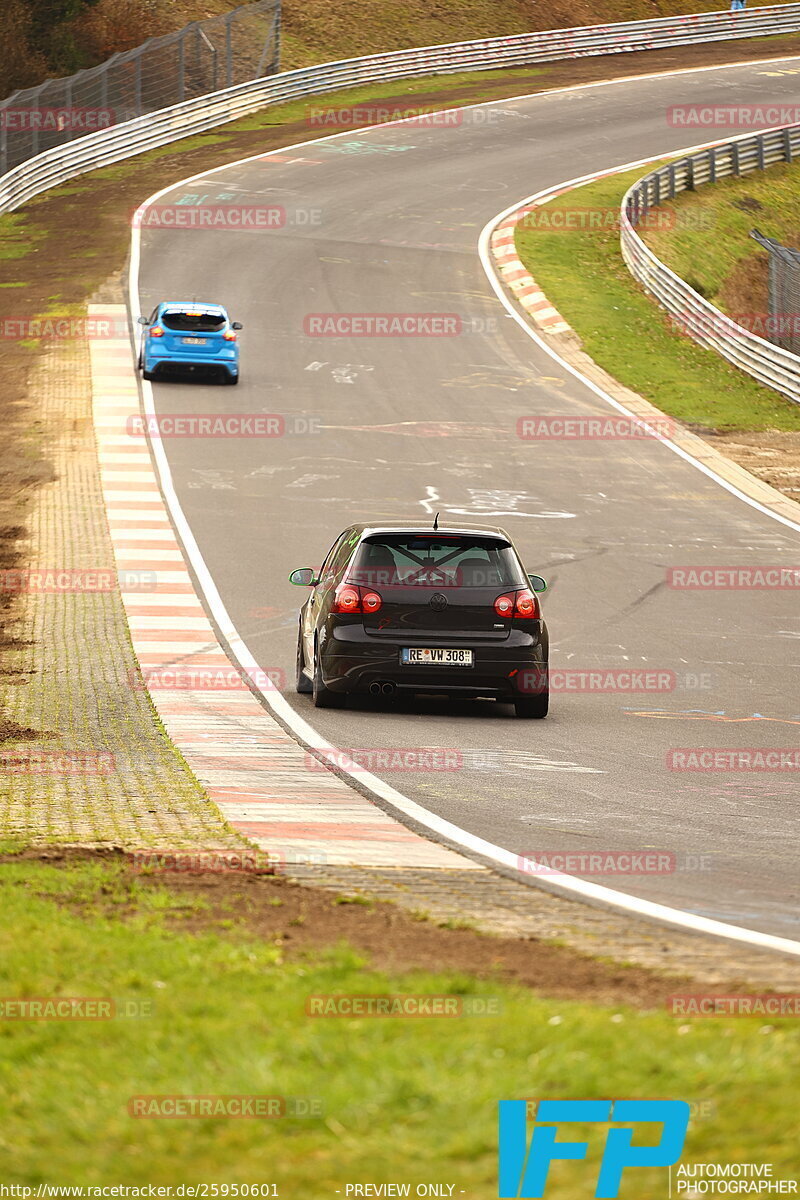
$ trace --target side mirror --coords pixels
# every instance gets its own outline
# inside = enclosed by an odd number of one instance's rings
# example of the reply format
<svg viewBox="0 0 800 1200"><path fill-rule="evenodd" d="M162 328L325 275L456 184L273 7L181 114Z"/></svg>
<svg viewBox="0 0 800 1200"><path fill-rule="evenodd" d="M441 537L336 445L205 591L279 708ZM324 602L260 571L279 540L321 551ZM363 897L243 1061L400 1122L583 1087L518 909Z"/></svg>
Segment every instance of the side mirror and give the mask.
<svg viewBox="0 0 800 1200"><path fill-rule="evenodd" d="M315 573L313 568L302 568L293 570L288 577L290 583L296 586L311 586L316 582L315 577Z"/></svg>
<svg viewBox="0 0 800 1200"><path fill-rule="evenodd" d="M141 315L138 319L138 324L143 325L147 325L148 321L146 317L142 316Z"/></svg>
<svg viewBox="0 0 800 1200"><path fill-rule="evenodd" d="M232 329L237 331L242 329L243 327L242 323L238 322L232 322Z"/></svg>
<svg viewBox="0 0 800 1200"><path fill-rule="evenodd" d="M547 590L547 584L543 577L533 574L529 574L528 577L532 590L536 593L541 593Z"/></svg>

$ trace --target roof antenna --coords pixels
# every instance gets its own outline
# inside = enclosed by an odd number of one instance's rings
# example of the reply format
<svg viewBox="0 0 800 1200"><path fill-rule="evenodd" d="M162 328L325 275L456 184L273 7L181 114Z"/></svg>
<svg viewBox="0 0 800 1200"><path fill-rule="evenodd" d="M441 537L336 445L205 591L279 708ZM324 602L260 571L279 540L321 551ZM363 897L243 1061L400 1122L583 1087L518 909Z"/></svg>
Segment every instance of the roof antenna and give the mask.
<svg viewBox="0 0 800 1200"><path fill-rule="evenodd" d="M434 522L433 527L434 531L437 531L438 529L439 512L437 512Z"/></svg>

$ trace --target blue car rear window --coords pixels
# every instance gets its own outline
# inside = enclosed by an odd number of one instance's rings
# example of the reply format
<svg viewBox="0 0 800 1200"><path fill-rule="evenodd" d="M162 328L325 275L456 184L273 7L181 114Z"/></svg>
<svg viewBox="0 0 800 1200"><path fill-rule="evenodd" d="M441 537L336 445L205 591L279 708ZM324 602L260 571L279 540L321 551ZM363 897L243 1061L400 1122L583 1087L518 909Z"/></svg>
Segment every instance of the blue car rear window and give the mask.
<svg viewBox="0 0 800 1200"><path fill-rule="evenodd" d="M226 323L225 318L217 314L193 314L181 312L166 312L161 315L161 323L168 329L180 332L198 333L213 332L218 332L225 328Z"/></svg>

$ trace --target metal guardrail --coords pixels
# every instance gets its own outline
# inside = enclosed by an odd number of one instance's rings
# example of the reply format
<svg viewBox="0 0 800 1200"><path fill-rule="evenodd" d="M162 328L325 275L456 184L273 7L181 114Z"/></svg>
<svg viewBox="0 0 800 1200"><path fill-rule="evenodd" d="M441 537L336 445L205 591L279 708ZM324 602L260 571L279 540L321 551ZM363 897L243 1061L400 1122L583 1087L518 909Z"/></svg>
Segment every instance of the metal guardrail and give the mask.
<svg viewBox="0 0 800 1200"><path fill-rule="evenodd" d="M514 36L427 47L340 61L279 74L219 91L88 135L38 155L0 177L0 213L12 211L34 196L73 177L179 139L210 129L273 104L367 83L420 76L532 64L538 62L800 31L800 2L737 12L702 13L628 23L544 31Z"/></svg>
<svg viewBox="0 0 800 1200"><path fill-rule="evenodd" d="M96 66L64 78L46 81L36 87L20 90L0 102L0 175L35 155L86 134L227 87L278 72L280 0L256 0L216 17L190 24L170 34L155 37Z"/></svg>
<svg viewBox="0 0 800 1200"><path fill-rule="evenodd" d="M675 325L699 343L714 350L763 384L800 404L800 357L743 327L703 298L684 280L665 265L644 242L635 229L649 211L680 193L724 178L750 173L780 162L791 162L800 156L800 126L795 125L735 139L668 164L640 179L626 193L621 203L620 234L622 255L631 273L669 312Z"/></svg>

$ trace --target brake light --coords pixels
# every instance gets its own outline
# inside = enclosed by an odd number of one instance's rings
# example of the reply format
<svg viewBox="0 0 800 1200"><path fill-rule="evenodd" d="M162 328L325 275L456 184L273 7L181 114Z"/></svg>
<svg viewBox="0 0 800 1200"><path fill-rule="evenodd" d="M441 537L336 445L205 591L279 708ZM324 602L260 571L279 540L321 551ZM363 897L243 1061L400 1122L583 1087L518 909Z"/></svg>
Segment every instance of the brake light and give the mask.
<svg viewBox="0 0 800 1200"><path fill-rule="evenodd" d="M515 601L514 616L520 618L536 619L540 616L538 601L535 595L527 588L516 593Z"/></svg>
<svg viewBox="0 0 800 1200"><path fill-rule="evenodd" d="M494 609L498 616L505 618L509 617L527 619L538 619L540 615L539 605L536 596L528 589L522 589L511 593L507 593L497 597L494 603Z"/></svg>
<svg viewBox="0 0 800 1200"><path fill-rule="evenodd" d="M514 593L510 594L504 594L496 598L494 605L495 611L499 617L510 617L514 609Z"/></svg>
<svg viewBox="0 0 800 1200"><path fill-rule="evenodd" d="M148 333L150 337L160 337L164 335L164 332L162 328L157 326L153 326L149 328Z"/></svg>
<svg viewBox="0 0 800 1200"><path fill-rule="evenodd" d="M336 589L332 611L336 613L352 614L361 612L361 601L359 589L354 586L346 584L340 584Z"/></svg>
<svg viewBox="0 0 800 1200"><path fill-rule="evenodd" d="M370 589L347 583L342 583L337 587L331 612L349 614L373 614L378 612L382 606L382 598L378 593Z"/></svg>
<svg viewBox="0 0 800 1200"><path fill-rule="evenodd" d="M235 331L231 330L226 330L223 335L224 340L231 341L235 342L237 339L237 335Z"/></svg>

